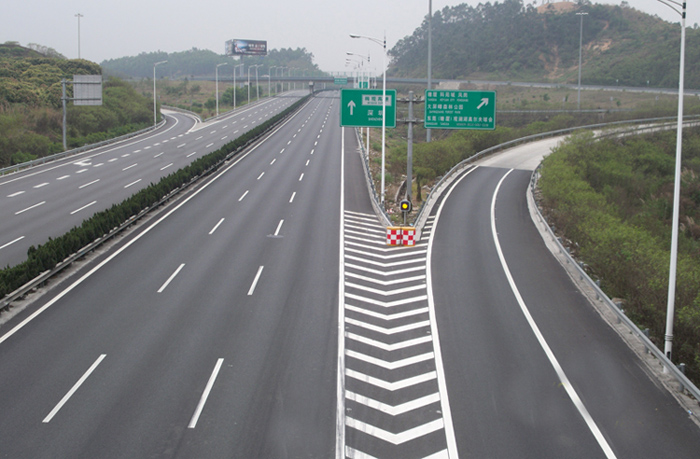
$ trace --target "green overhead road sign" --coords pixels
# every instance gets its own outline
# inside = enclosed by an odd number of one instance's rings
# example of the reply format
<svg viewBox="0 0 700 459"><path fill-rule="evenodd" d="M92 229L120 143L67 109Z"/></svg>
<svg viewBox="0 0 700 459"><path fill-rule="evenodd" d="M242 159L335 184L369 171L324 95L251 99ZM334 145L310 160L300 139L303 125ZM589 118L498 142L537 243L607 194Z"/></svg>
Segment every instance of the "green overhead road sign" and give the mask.
<svg viewBox="0 0 700 459"><path fill-rule="evenodd" d="M340 125L346 127L382 127L382 90L368 89L341 89L340 120ZM385 126L388 128L396 128L396 90L386 90L386 117Z"/></svg>
<svg viewBox="0 0 700 459"><path fill-rule="evenodd" d="M492 91L467 91L445 90L425 90L425 118L424 125L426 129L464 129L491 130L495 129L495 117L496 93Z"/></svg>
<svg viewBox="0 0 700 459"><path fill-rule="evenodd" d="M345 77L335 77L334 80L334 84L337 85L347 85L348 83L348 79Z"/></svg>

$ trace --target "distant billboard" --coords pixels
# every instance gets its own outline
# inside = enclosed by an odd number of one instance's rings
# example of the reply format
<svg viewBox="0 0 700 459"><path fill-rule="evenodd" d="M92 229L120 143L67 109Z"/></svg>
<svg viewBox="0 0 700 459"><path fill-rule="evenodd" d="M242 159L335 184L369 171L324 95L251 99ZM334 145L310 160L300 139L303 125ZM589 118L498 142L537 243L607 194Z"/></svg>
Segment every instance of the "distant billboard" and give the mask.
<svg viewBox="0 0 700 459"><path fill-rule="evenodd" d="M246 40L234 39L226 42L226 55L230 56L241 55L254 55L263 56L267 55L267 42L258 40Z"/></svg>

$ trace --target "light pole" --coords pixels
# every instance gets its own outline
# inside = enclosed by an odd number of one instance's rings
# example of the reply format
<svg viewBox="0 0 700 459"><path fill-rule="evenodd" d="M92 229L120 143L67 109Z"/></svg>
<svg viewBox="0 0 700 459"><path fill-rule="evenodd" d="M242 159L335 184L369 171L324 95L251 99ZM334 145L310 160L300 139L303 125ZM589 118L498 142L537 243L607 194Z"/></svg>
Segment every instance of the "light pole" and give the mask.
<svg viewBox="0 0 700 459"><path fill-rule="evenodd" d="M79 13L74 16L78 18L78 59L81 59L80 32L80 19L85 16Z"/></svg>
<svg viewBox="0 0 700 459"><path fill-rule="evenodd" d="M216 89L216 116L220 115L219 114L219 101L218 80L218 69L220 66L227 65L227 63L221 63L216 65L215 73Z"/></svg>
<svg viewBox="0 0 700 459"><path fill-rule="evenodd" d="M299 69L292 67L290 67L288 72L288 76L293 77L292 72L292 71L297 70ZM296 81L294 81L294 90L296 90ZM291 91L291 80L289 83L289 88Z"/></svg>
<svg viewBox="0 0 700 459"><path fill-rule="evenodd" d="M658 0L678 13L681 17L681 35L678 103L678 111L676 145L674 192L671 248L666 323L664 352L669 361L672 356L673 326L675 310L675 297L678 243L681 176L681 159L684 81L685 28L686 10L686 2L681 3L671 0Z"/></svg>
<svg viewBox="0 0 700 459"><path fill-rule="evenodd" d="M274 68L275 69L279 67L277 66L271 66L269 67L268 76L268 94L271 98L272 93L271 90L271 84L270 80L271 80L272 69Z"/></svg>
<svg viewBox="0 0 700 459"><path fill-rule="evenodd" d="M258 67L262 66L261 65L260 63L259 65L255 65L256 79L256 100L259 100L259 91L258 74Z"/></svg>
<svg viewBox="0 0 700 459"><path fill-rule="evenodd" d="M233 72L233 109L235 112L236 104L236 94L237 90L236 85L236 69L245 65L241 63L242 64L234 65Z"/></svg>
<svg viewBox="0 0 700 459"><path fill-rule="evenodd" d="M428 80L427 85L427 89L430 90L432 89L432 0L429 0L428 32L428 63L427 76ZM431 129L426 129L426 142L431 142Z"/></svg>
<svg viewBox="0 0 700 459"><path fill-rule="evenodd" d="M349 56L356 56L361 58L362 59L361 64L362 69L361 70L361 76L360 80L362 83L364 75L364 70L363 66L365 60L369 65L370 61L370 57L369 52L367 57L363 55L351 52L347 52L345 53ZM367 86L369 89L369 76L367 79Z"/></svg>
<svg viewBox="0 0 700 459"><path fill-rule="evenodd" d="M169 61L165 60L167 61L161 61L154 64L153 73L153 82L154 86L153 90L154 104L154 127L157 123L156 112L156 66L167 63Z"/></svg>
<svg viewBox="0 0 700 459"><path fill-rule="evenodd" d="M248 79L247 83L248 93L248 106L250 103L250 70L251 66L249 66L248 69L247 73Z"/></svg>
<svg viewBox="0 0 700 459"><path fill-rule="evenodd" d="M581 108L581 100L580 96L581 90L581 76L582 54L582 30L583 16L588 15L588 12L579 12L575 14L580 16L580 39L579 60L578 83L578 110L582 109Z"/></svg>
<svg viewBox="0 0 700 459"><path fill-rule="evenodd" d="M382 101L382 146L381 169L381 185L380 202L383 209L385 206L385 147L386 125L386 113L385 115L386 107L386 32L383 40L366 36L351 34L351 38L364 38L378 44L383 47L383 60L382 64L383 78Z"/></svg>

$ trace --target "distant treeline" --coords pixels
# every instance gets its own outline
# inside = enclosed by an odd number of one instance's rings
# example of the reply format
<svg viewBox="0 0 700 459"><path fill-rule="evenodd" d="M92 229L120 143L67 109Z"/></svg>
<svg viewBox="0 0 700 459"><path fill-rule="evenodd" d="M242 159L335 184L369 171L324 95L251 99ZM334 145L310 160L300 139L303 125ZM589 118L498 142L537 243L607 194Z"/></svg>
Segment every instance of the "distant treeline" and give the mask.
<svg viewBox="0 0 700 459"><path fill-rule="evenodd" d="M153 78L153 67L156 62L166 61L168 62L157 67L157 78L166 77L173 79L201 77L214 77L216 66L222 63L229 64L219 68L219 75L229 78L233 71L231 57L218 54L212 51L194 48L187 51L170 53L160 52L142 53L136 56L125 57L103 61L101 64L106 74L127 78ZM238 75L247 74L248 68L253 65L261 65L258 71L259 75L267 73L271 67L277 67L273 72L287 74L288 70L281 70L280 67L294 68L297 75L321 73L317 65L313 61L313 55L303 48L290 49L270 50L267 56L246 56L237 58L235 65L244 64L244 69L238 68Z"/></svg>

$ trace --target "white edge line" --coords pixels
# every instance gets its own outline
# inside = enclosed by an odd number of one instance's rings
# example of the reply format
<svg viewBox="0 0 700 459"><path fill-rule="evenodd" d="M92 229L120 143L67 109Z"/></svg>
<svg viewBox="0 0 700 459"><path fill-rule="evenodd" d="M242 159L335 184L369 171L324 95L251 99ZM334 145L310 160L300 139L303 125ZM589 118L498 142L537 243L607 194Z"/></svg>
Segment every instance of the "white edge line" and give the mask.
<svg viewBox="0 0 700 459"><path fill-rule="evenodd" d="M261 276L261 274L264 268L264 266L260 266L253 281L249 290L247 294L248 296L252 296L256 288L258 282Z"/></svg>
<svg viewBox="0 0 700 459"><path fill-rule="evenodd" d="M437 325L432 284L432 251L435 233L433 230L429 238L426 263L426 278L427 298L429 310L429 319L431 326L435 359L436 371L438 375L437 380L444 423L445 434L449 458L455 459L459 458L447 390L438 329ZM435 217L433 225L436 227L441 213L450 195L457 185L457 184L477 168L476 167L471 169L458 180L450 189L442 201Z"/></svg>
<svg viewBox="0 0 700 459"><path fill-rule="evenodd" d="M229 165L189 196L187 197L144 230L82 276L17 325L0 337L0 345L37 317L47 309L52 306L104 266L120 254L147 234L154 228L207 188L219 178L226 173L253 152L261 145L295 118L299 111L273 131L259 143Z"/></svg>
<svg viewBox="0 0 700 459"><path fill-rule="evenodd" d="M224 358L219 358L203 392L197 407L189 423L188 428L193 429L195 428L198 420L205 405L214 383L217 377L223 362Z"/></svg>
<svg viewBox="0 0 700 459"><path fill-rule="evenodd" d="M345 137L345 129L341 127L341 156L340 179L340 204L339 253L338 300L338 327L337 331L338 339L337 378L336 398L337 402L336 411L336 444L335 459L344 459L346 456L345 446L346 441L345 434L346 429L345 406L345 314L344 307L345 301L344 278L344 200L344 165L345 151L344 147Z"/></svg>
<svg viewBox="0 0 700 459"><path fill-rule="evenodd" d="M498 193L503 182L514 169L510 169L500 180L493 194L491 205L491 226L493 238L502 267L507 278L512 291L527 321L546 355L558 376L562 385L608 459L617 458L610 446L575 390L569 380L531 315L516 285L502 251L499 240L496 228L495 215L495 206Z"/></svg>
<svg viewBox="0 0 700 459"><path fill-rule="evenodd" d="M106 354L101 354L97 359L91 366L74 385L64 396L48 415L44 418L43 423L48 423L57 413L80 387L85 381L92 373L106 356Z"/></svg>
<svg viewBox="0 0 700 459"><path fill-rule="evenodd" d="M158 290L157 293L161 293L166 289L169 284L179 273L184 267L186 263L182 263L171 275Z"/></svg>

